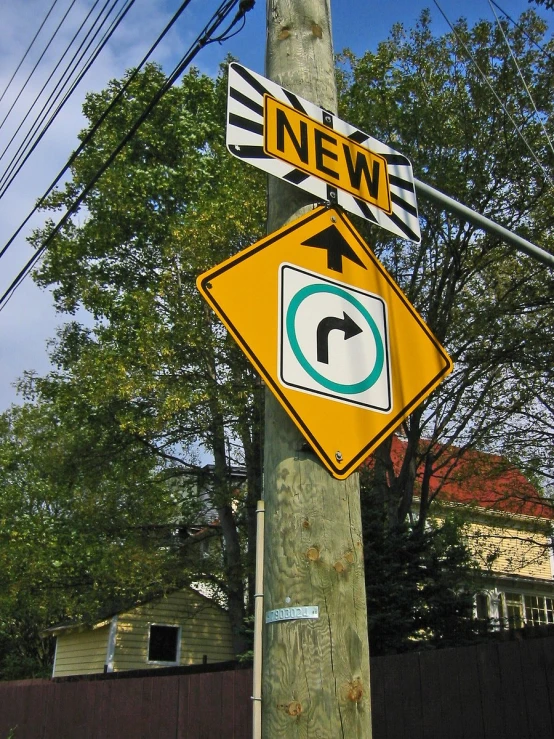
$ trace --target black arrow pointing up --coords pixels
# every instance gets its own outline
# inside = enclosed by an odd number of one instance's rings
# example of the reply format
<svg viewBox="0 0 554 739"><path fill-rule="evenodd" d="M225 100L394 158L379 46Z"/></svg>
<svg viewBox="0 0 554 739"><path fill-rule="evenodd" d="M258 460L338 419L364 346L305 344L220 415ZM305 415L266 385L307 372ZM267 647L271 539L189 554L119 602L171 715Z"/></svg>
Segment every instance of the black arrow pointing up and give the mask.
<svg viewBox="0 0 554 739"><path fill-rule="evenodd" d="M332 271L342 272L342 263L343 257L366 269L362 262L335 225L331 225L319 233L302 243L302 245L312 247L319 248L327 250L327 267Z"/></svg>
<svg viewBox="0 0 554 739"><path fill-rule="evenodd" d="M331 331L337 329L344 332L344 341L362 332L362 330L349 315L343 312L343 319L331 316L322 319L319 324L317 330L317 361L323 363L328 364L329 360L329 335Z"/></svg>

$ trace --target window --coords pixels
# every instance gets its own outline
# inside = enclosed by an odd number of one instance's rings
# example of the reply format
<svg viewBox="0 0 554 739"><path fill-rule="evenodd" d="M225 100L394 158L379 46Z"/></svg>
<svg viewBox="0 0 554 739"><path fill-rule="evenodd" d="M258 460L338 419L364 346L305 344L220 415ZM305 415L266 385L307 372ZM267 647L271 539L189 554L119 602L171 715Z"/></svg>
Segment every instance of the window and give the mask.
<svg viewBox="0 0 554 739"><path fill-rule="evenodd" d="M479 620L485 620L489 618L489 599L486 593L478 593L476 596L476 615Z"/></svg>
<svg viewBox="0 0 554 739"><path fill-rule="evenodd" d="M152 624L149 631L148 662L162 662L175 664L179 662L180 631L180 627L167 625L158 625Z"/></svg>
<svg viewBox="0 0 554 739"><path fill-rule="evenodd" d="M502 606L502 599L499 600L499 617L507 619L508 628L513 629L517 629L521 628L526 624L532 626L547 624L554 624L554 598L516 593L505 592L504 596L505 610Z"/></svg>
<svg viewBox="0 0 554 739"><path fill-rule="evenodd" d="M554 599L540 596L525 596L525 618L526 622L533 625L548 624L554 623Z"/></svg>
<svg viewBox="0 0 554 739"><path fill-rule="evenodd" d="M506 613L509 629L517 629L522 628L524 624L523 609L522 596L517 593L510 593L505 593Z"/></svg>

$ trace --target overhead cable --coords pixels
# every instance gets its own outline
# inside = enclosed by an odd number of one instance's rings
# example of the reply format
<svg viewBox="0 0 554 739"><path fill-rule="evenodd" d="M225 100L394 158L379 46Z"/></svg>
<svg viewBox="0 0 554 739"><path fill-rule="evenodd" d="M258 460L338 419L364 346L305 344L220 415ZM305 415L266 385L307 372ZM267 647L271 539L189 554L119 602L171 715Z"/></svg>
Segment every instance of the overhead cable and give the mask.
<svg viewBox="0 0 554 739"><path fill-rule="evenodd" d="M36 63L27 78L21 89L12 104L3 120L0 123L0 129L1 129L21 96L30 80L43 58L64 22L76 1L77 0L73 0L70 6L64 15ZM96 0L96 4L100 0Z"/></svg>
<svg viewBox="0 0 554 739"><path fill-rule="evenodd" d="M40 26L26 50L23 55L15 70L7 84L4 90L0 96L0 102L2 101L10 86L34 44L41 31L53 10L58 1L59 0L54 0Z"/></svg>
<svg viewBox="0 0 554 739"><path fill-rule="evenodd" d="M96 172L90 181L75 199L69 208L25 266L0 298L0 311L3 309L17 288L33 268L53 239L68 221L71 216L82 203L97 182L136 133L158 103L173 85L201 50L207 45L220 40L212 36L231 13L234 8L239 4L239 9L226 34L243 18L244 14L253 7L254 3L250 0L225 0L220 6L168 78L152 99L144 111L135 121L131 128L101 167ZM6 246L0 255L4 253Z"/></svg>
<svg viewBox="0 0 554 739"><path fill-rule="evenodd" d="M522 82L532 106L552 153L554 153L554 148L552 142L543 122L540 114L536 106L531 92L526 82L516 58L496 12L493 3L489 0L489 4L496 20L497 25L500 30L506 45L509 51L519 76Z"/></svg>
<svg viewBox="0 0 554 739"><path fill-rule="evenodd" d="M0 251L0 258L4 255L33 215L41 208L47 197L91 140L96 132L113 109L120 101L131 84L152 54L192 0L184 0L180 7L160 34L141 61L133 70L126 82L86 134L79 146L73 153L34 207Z"/></svg>
<svg viewBox="0 0 554 739"><path fill-rule="evenodd" d="M473 63L483 80L489 88L498 103L513 125L535 162L539 167L545 178L549 183L553 182L551 175L544 167L513 117L499 97L488 78L482 70L474 56L457 32L454 26L450 21L440 6L437 0L433 0L436 6L451 29L454 36L463 48L471 62Z"/></svg>
<svg viewBox="0 0 554 739"><path fill-rule="evenodd" d="M44 121L64 91L57 92L65 75L71 77L108 19L119 0L114 0L113 4L108 13L89 41L85 49L81 51L84 44L94 27L91 28L75 53L70 63L74 67L70 71L68 67L54 88L39 114L43 118L37 118L0 179L0 197L1 199L15 178L49 129L53 122L94 62L132 6L136 0L127 0L127 4L118 14L79 73L46 123ZM14 138L14 136L0 157L1 159ZM26 143L35 136L33 143ZM75 63L75 59L80 50L80 55ZM37 134L37 130L42 126L42 130ZM45 89L46 83L39 94ZM45 109L50 102L50 107ZM51 80L51 75L47 82ZM98 17L95 24L99 21Z"/></svg>
<svg viewBox="0 0 554 739"><path fill-rule="evenodd" d="M493 4L511 23L523 33L531 43L533 45L551 60L554 60L554 55L548 51L534 39L529 35L529 33L502 8L499 5L495 0L490 0Z"/></svg>

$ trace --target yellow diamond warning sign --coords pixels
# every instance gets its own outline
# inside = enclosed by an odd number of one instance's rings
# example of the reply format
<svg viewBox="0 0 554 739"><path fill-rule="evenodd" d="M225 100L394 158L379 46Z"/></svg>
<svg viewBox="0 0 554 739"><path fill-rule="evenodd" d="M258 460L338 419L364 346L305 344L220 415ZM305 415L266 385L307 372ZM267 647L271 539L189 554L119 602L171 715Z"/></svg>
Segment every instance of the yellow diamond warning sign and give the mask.
<svg viewBox="0 0 554 739"><path fill-rule="evenodd" d="M220 318L329 471L339 479L347 477L452 370L452 362L433 334L344 214L336 210L320 207L263 239L200 276L197 281L198 289Z"/></svg>

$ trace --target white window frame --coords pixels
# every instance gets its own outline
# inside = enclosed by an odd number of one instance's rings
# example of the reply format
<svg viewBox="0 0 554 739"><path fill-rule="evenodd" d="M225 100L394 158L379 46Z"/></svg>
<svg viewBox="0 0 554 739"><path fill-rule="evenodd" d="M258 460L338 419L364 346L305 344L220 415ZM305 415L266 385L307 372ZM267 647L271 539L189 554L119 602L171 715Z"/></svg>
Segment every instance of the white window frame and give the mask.
<svg viewBox="0 0 554 739"><path fill-rule="evenodd" d="M534 627L544 625L553 625L548 620L548 611L546 603L547 599L553 603L554 599L554 594L522 592L509 590L507 591L502 591L499 595L502 601L503 621L502 627L505 629L516 628L522 628L526 626ZM506 593L519 597L520 601L520 610L522 623L522 627L511 627L509 622L507 605L506 600ZM526 598L533 598L542 599L544 603L544 613L545 621L539 621L539 623L535 623L527 617L527 612L529 607L526 602Z"/></svg>
<svg viewBox="0 0 554 739"><path fill-rule="evenodd" d="M147 662L148 664L170 666L175 666L180 664L181 650L181 642L182 630L181 625L173 623L155 622L150 622L148 625ZM150 649L151 627L154 626L166 627L170 628L177 629L177 637L176 660L172 661L150 660L149 657Z"/></svg>

